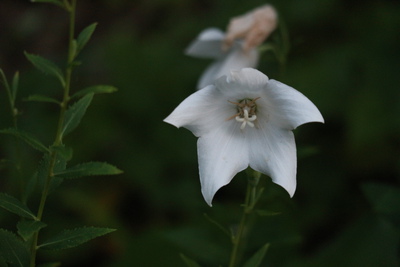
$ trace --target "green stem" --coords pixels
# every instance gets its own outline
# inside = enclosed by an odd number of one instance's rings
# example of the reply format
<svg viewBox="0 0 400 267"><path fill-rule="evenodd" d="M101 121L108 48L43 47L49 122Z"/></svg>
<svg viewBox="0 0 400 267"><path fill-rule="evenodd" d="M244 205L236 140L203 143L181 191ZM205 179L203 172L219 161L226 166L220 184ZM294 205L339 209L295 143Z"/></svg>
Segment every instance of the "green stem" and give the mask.
<svg viewBox="0 0 400 267"><path fill-rule="evenodd" d="M260 173L254 173L256 174L252 177L249 176L243 212L240 222L239 227L236 234L232 236L232 245L233 245L231 254L230 258L229 267L235 267L239 259L239 252L244 243L245 239L245 234L246 226L248 223L249 218L254 210L254 208L258 200L257 195L257 187L260 176Z"/></svg>
<svg viewBox="0 0 400 267"><path fill-rule="evenodd" d="M68 55L67 64L65 72L65 83L64 90L63 99L60 106L60 112L56 134L55 139L53 146L58 146L62 144L63 138L63 128L65 117L65 113L67 109L68 103L70 99L69 92L70 94L70 88L73 64L72 65L75 55L73 44L74 39L75 19L76 0L72 0L69 11L70 15L69 42ZM54 176L54 168L56 164L57 156L57 152L53 150L50 156L50 162L47 174L47 178L43 189L41 198L36 218L36 220L41 221L45 205L50 188L52 180ZM35 266L37 250L38 248L37 244L38 242L39 230L34 235L32 244L31 249L31 259L30 266L33 267Z"/></svg>

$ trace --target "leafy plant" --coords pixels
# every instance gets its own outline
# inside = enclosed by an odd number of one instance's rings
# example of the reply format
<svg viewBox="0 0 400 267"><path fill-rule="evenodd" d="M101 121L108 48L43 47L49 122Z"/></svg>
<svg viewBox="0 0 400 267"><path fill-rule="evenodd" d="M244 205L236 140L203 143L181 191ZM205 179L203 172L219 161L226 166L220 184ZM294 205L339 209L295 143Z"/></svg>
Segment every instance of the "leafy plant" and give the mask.
<svg viewBox="0 0 400 267"><path fill-rule="evenodd" d="M5 229L0 229L0 266L36 266L36 253L42 249L57 250L75 247L92 239L115 231L115 229L92 227L83 227L70 230L64 230L42 242L40 236L40 231L49 225L43 221L43 215L48 195L65 179L69 179L95 175L113 175L123 173L116 167L104 162L93 162L83 163L73 166L69 166L69 162L72 158L72 148L64 144L64 137L76 129L80 123L92 101L95 94L116 92L117 88L107 85L99 85L79 90L71 96L71 77L76 66L80 65L76 58L89 41L96 28L96 22L83 29L75 39L75 13L77 0L39 0L31 2L44 2L61 7L69 14L70 22L69 32L68 55L64 71L53 62L39 55L24 52L27 59L39 70L45 74L56 78L63 91L62 98L58 99L40 94L32 94L24 100L56 104L60 106L58 122L56 126L56 133L53 144L46 145L32 134L19 128L17 124L19 113L15 105L17 96L19 80L19 72L15 74L10 84L4 72L0 69L0 78L7 92L13 123L12 127L0 130L0 134L14 136L17 141L15 151L19 151L20 144L25 144L43 155L35 173L31 175L30 179L17 179L21 184L21 200L6 193L0 193L0 207L20 217L20 221L16 224L17 234ZM36 188L40 195L40 200L36 213L29 208L32 204L27 201ZM20 160L19 153L17 156L15 167L20 170L24 167Z"/></svg>

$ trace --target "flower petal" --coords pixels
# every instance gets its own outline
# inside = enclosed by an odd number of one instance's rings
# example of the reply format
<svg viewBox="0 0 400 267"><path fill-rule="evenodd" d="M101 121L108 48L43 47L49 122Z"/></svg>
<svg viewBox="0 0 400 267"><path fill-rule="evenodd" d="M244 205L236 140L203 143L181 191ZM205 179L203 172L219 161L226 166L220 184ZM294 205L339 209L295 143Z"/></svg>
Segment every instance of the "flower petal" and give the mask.
<svg viewBox="0 0 400 267"><path fill-rule="evenodd" d="M283 187L289 194L292 198L296 188L296 170L297 166L295 141L293 133L290 131L277 128L270 124L263 123L256 129L252 128L247 132L249 151L249 155L250 167L271 177L273 182Z"/></svg>
<svg viewBox="0 0 400 267"><path fill-rule="evenodd" d="M190 56L204 58L218 58L223 57L225 53L222 49L222 41L225 35L221 30L214 28L208 28L201 32L198 36L185 51L185 54Z"/></svg>
<svg viewBox="0 0 400 267"><path fill-rule="evenodd" d="M275 80L269 80L269 81L264 92L267 97L263 99L268 101L268 106L270 106L271 120L278 124L283 128L291 130L305 123L312 122L325 122L319 110L308 98L298 91L291 87Z"/></svg>
<svg viewBox="0 0 400 267"><path fill-rule="evenodd" d="M264 74L257 70L252 68L244 68L240 70L229 71L231 72L226 77L222 77L215 82L216 87L231 100L233 98L237 100L245 98L252 98L259 97L262 93L265 87L268 82L268 77Z"/></svg>
<svg viewBox="0 0 400 267"><path fill-rule="evenodd" d="M210 206L215 193L223 186L229 183L236 174L237 173L247 168L249 160L248 159L248 147L245 141L245 135L239 130L240 124L233 120L226 123L226 125L222 125L210 132L206 135L199 138L198 143L198 154L200 178L203 196L205 200Z"/></svg>
<svg viewBox="0 0 400 267"><path fill-rule="evenodd" d="M212 85L205 88L194 93L185 99L164 121L178 127L184 127L192 131L195 136L201 136L212 130L228 123L227 119L236 113L236 107L227 101L225 97Z"/></svg>
<svg viewBox="0 0 400 267"><path fill-rule="evenodd" d="M231 50L225 58L219 60L206 69L199 81L198 85L198 89L202 88L213 83L217 79L224 75L228 75L232 71L238 71L244 68L257 67L259 57L259 53L257 49L253 49L248 52L244 52L238 44Z"/></svg>

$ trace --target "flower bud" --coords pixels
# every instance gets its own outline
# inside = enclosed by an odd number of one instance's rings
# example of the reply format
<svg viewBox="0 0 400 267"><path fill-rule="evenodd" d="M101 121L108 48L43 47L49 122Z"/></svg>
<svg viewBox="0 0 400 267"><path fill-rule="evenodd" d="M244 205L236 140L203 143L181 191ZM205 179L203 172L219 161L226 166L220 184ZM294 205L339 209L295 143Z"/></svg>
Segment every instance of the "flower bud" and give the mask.
<svg viewBox="0 0 400 267"><path fill-rule="evenodd" d="M253 48L257 47L266 40L271 33L276 29L278 16L274 8L270 5L264 5L253 10L241 16L235 17L231 19L229 24L227 28L227 32L223 44L223 49L227 50L232 44L235 39L244 39L243 50L246 52Z"/></svg>

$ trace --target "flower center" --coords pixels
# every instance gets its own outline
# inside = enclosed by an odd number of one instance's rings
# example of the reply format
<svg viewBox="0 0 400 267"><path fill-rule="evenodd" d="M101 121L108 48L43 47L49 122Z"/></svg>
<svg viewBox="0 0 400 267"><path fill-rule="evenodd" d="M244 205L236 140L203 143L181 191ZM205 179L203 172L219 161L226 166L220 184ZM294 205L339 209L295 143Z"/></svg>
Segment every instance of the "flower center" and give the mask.
<svg viewBox="0 0 400 267"><path fill-rule="evenodd" d="M234 118L235 118L236 121L241 123L241 125L240 129L243 130L248 124L251 128L255 126L253 122L257 119L256 113L257 107L255 101L259 99L261 97L256 97L258 98L250 99L244 99L240 100L237 102L227 101L229 102L236 105L237 107L237 111L238 113L227 119L230 120Z"/></svg>

